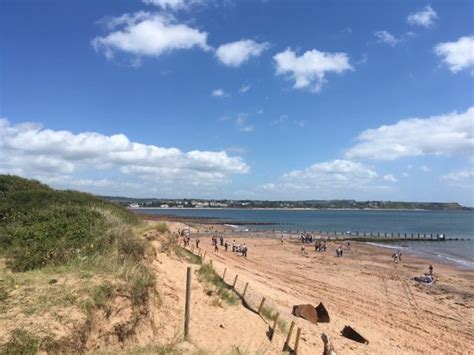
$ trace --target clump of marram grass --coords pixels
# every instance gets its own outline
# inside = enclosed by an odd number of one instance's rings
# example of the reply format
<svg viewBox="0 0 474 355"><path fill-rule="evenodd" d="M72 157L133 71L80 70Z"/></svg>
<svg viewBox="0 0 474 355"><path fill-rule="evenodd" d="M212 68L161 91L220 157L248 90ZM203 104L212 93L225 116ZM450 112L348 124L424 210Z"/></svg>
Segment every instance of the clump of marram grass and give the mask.
<svg viewBox="0 0 474 355"><path fill-rule="evenodd" d="M15 355L19 354L24 355L33 355L37 353L39 349L40 341L35 337L28 332L24 330L20 329L16 329L11 333L11 337L9 341L0 349L2 354L7 355Z"/></svg>
<svg viewBox="0 0 474 355"><path fill-rule="evenodd" d="M268 320L273 321L275 320L277 316L277 312L271 308L270 307L266 307L264 306L261 311L260 314L265 318ZM287 325L286 321L282 319L278 319L277 324L281 332L285 332L286 330Z"/></svg>
<svg viewBox="0 0 474 355"><path fill-rule="evenodd" d="M229 304L234 305L238 303L239 299L238 295L233 291L231 286L227 285L222 279L209 264L204 264L197 270L198 280L206 285L206 294L210 296L215 295L224 301ZM214 305L220 305L220 302L213 302Z"/></svg>

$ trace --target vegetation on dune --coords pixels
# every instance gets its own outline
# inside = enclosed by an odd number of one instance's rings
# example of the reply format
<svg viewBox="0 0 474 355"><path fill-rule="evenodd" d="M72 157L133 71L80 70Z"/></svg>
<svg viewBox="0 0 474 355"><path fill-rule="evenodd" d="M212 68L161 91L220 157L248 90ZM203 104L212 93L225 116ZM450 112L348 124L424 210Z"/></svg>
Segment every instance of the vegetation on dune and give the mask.
<svg viewBox="0 0 474 355"><path fill-rule="evenodd" d="M75 257L86 257L98 253L102 254L110 251L112 245L116 244L118 252L127 253L132 252L132 256L137 260L142 259L144 252L144 247L133 235L132 231L116 233L117 222L126 228L138 223L138 218L121 207L95 197L89 194L72 191L56 191L38 182L28 180L13 176L0 175L0 251L7 257L7 266L15 271L24 271L39 268L49 264L56 265L65 263Z"/></svg>
<svg viewBox="0 0 474 355"><path fill-rule="evenodd" d="M240 300L237 294L233 291L231 286L227 285L222 279L209 264L204 264L197 270L198 280L206 285L206 294L210 296L217 296L216 300L218 300L213 304L220 306L220 302L217 301L220 299L231 305L237 304Z"/></svg>
<svg viewBox="0 0 474 355"><path fill-rule="evenodd" d="M146 228L135 215L120 206L103 200L89 194L73 191L57 191L36 181L0 174L0 260L5 266L0 273L0 311L3 319L16 318L13 308L28 316L44 316L62 318L67 322L67 313L61 312L63 307L73 307L86 313L98 308L107 309L109 300L119 294L130 299L132 307L144 305L155 282L154 275L144 261L155 254L148 241L140 237L140 231ZM12 332L8 343L0 344L0 353L35 353L39 349L51 348L54 344L51 339L46 345L42 330L28 327L24 332Z"/></svg>
<svg viewBox="0 0 474 355"><path fill-rule="evenodd" d="M263 307L261 311L261 315L265 318L270 321L274 321L276 319L278 312L277 312L273 309L269 307ZM286 330L287 324L285 320L279 318L277 321L277 325L281 332L285 332Z"/></svg>

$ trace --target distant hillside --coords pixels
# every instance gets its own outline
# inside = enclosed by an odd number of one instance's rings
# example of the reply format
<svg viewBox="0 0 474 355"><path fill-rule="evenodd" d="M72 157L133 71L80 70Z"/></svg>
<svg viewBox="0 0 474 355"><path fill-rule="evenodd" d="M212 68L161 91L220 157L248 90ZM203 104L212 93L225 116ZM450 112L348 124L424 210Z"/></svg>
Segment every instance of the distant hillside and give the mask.
<svg viewBox="0 0 474 355"><path fill-rule="evenodd" d="M367 201L345 200L311 200L291 201L285 200L279 201L257 200L230 200L178 199L138 198L108 196L104 196L103 198L120 204L126 207L136 203L140 207L144 207L197 208L294 208L325 209L365 209L388 210L395 210L399 209L408 210L473 210L473 208L463 206L455 202L448 203L434 202L413 202L391 201Z"/></svg>

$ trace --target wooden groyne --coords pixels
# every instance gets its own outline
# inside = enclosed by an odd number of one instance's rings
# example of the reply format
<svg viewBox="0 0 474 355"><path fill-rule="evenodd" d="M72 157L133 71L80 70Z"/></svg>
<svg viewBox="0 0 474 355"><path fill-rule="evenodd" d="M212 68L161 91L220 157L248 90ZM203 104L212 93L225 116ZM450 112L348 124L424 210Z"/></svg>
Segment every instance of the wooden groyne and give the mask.
<svg viewBox="0 0 474 355"><path fill-rule="evenodd" d="M311 235L314 240L352 240L357 241L380 242L415 241L431 241L435 242L450 241L458 241L469 240L469 238L450 237L443 233L429 233L383 232L350 232L328 231L316 230L318 231L292 230L246 229L237 228L233 229L222 229L224 230L214 229L210 230L206 229L199 229L193 234L200 236L211 236L244 237L278 238L282 236L292 239L300 239L302 235Z"/></svg>

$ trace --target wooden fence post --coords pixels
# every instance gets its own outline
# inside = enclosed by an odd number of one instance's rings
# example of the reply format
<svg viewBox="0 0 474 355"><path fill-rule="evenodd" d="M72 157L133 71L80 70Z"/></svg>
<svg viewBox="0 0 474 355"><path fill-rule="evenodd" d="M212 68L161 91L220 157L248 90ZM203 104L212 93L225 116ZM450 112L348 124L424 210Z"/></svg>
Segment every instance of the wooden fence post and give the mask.
<svg viewBox="0 0 474 355"><path fill-rule="evenodd" d="M258 309L258 313L260 316L261 310L262 310L266 299L265 298L264 296L261 301L260 305Z"/></svg>
<svg viewBox="0 0 474 355"><path fill-rule="evenodd" d="M204 261L206 256L207 250L205 250L203 255L202 258L203 263Z"/></svg>
<svg viewBox="0 0 474 355"><path fill-rule="evenodd" d="M283 347L283 351L284 351L288 348L291 337L295 323L293 320L291 323L287 337Z"/></svg>
<svg viewBox="0 0 474 355"><path fill-rule="evenodd" d="M249 283L247 282L244 289L242 296L243 299L245 299L245 296Z"/></svg>
<svg viewBox="0 0 474 355"><path fill-rule="evenodd" d="M275 317L272 329L271 338L270 340L273 340L274 335L276 331L277 324L279 316L279 313L277 313Z"/></svg>
<svg viewBox="0 0 474 355"><path fill-rule="evenodd" d="M186 289L185 312L184 336L185 339L187 339L189 335L189 329L190 313L191 283L191 267L187 268Z"/></svg>
<svg viewBox="0 0 474 355"><path fill-rule="evenodd" d="M294 349L294 354L297 354L298 352L299 343L301 332L301 328L298 328L297 330L295 343L294 347L293 351Z"/></svg>
<svg viewBox="0 0 474 355"><path fill-rule="evenodd" d="M236 274L233 284L232 288L233 287L234 290L235 288L238 277L238 274L237 276Z"/></svg>
<svg viewBox="0 0 474 355"><path fill-rule="evenodd" d="M227 268L225 268L223 274L222 278L224 281L226 274Z"/></svg>

